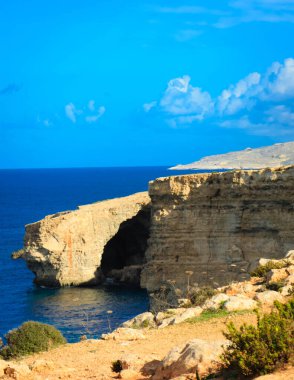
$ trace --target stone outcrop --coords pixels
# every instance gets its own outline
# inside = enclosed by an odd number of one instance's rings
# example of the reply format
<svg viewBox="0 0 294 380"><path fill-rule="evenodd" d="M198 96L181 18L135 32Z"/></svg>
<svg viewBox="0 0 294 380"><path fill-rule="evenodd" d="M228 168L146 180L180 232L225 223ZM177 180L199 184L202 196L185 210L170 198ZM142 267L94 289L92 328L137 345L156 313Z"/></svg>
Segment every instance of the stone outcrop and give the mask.
<svg viewBox="0 0 294 380"><path fill-rule="evenodd" d="M152 205L152 216L150 234L146 256L147 262L141 274L141 285L151 292L157 291L163 283L171 281L180 289L186 289L188 282L203 285L210 284L215 287L235 281L243 281L249 278L249 273L257 258L264 257L270 259L282 258L294 245L294 166L256 171L238 171L221 173L186 175L158 179L150 183L149 189Z"/></svg>
<svg viewBox="0 0 294 380"><path fill-rule="evenodd" d="M141 268L145 259L145 252L149 235L150 209L148 193L144 192L126 197L98 202L90 205L80 206L77 210L48 216L38 222L27 225L22 256L26 261L28 266L35 274L35 283L47 286L54 286L96 284L101 282L106 277L111 276L111 272L115 271L113 277L120 280L120 274L126 282L135 283L139 282Z"/></svg>

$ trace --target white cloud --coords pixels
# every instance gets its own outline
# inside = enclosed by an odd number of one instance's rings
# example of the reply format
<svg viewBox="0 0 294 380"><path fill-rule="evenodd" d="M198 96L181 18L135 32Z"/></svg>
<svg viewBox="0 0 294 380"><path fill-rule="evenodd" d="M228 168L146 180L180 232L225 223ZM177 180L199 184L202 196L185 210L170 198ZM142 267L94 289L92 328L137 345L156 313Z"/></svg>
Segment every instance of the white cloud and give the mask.
<svg viewBox="0 0 294 380"><path fill-rule="evenodd" d="M198 87L191 86L191 79L188 75L170 80L157 109L163 113L167 123L172 127L189 125L207 119L223 127L231 127L247 129L255 133L264 134L281 134L294 133L294 58L288 58L282 63L274 62L264 74L253 72L221 92L215 99L207 92Z"/></svg>
<svg viewBox="0 0 294 380"><path fill-rule="evenodd" d="M294 0L231 0L222 5L222 9L218 8L212 9L208 7L184 5L180 6L168 6L154 7L152 8L154 12L168 15L174 15L183 16L179 19L185 22L191 22L192 17L198 26L201 23L207 27L220 28L218 29L230 28L241 24L257 22L270 23L294 23ZM182 42L189 40L182 39Z"/></svg>
<svg viewBox="0 0 294 380"><path fill-rule="evenodd" d="M95 111L95 101L94 100L90 100L88 103L88 107L90 111Z"/></svg>
<svg viewBox="0 0 294 380"><path fill-rule="evenodd" d="M149 112L152 108L156 107L157 103L157 101L153 101L149 103L145 103L143 106L143 108L145 112Z"/></svg>
<svg viewBox="0 0 294 380"><path fill-rule="evenodd" d="M190 83L191 78L187 75L180 78L175 78L170 81L166 90L163 97L160 102L160 106L164 112L174 115L180 115L178 116L188 115L192 115L196 116L201 119L212 111L213 107L213 103L210 94L207 92L202 91L202 89L198 87L193 87Z"/></svg>
<svg viewBox="0 0 294 380"><path fill-rule="evenodd" d="M73 103L70 103L65 106L65 113L68 118L74 123L76 123L77 118L78 114L79 116L83 111L77 109Z"/></svg>
<svg viewBox="0 0 294 380"><path fill-rule="evenodd" d="M259 87L261 77L259 73L254 72L250 74L236 84L231 86L227 89L223 90L221 94L217 100L217 110L222 114L234 114L240 110L244 108L249 108L253 105L252 100L257 94L259 90L260 86Z"/></svg>
<svg viewBox="0 0 294 380"><path fill-rule="evenodd" d="M72 103L67 104L65 107L65 113L67 117L68 118L74 123L78 122L77 121L78 116L79 116L83 114L84 116L84 120L88 123L94 123L103 116L107 109L103 106L101 106L96 109L94 100L90 100L87 105L87 107L84 106L83 109L77 109L75 105Z"/></svg>
<svg viewBox="0 0 294 380"><path fill-rule="evenodd" d="M267 87L268 96L271 98L279 97L284 98L294 97L294 58L289 58L284 61L284 65L277 62L272 65L268 71L265 80L265 87Z"/></svg>
<svg viewBox="0 0 294 380"><path fill-rule="evenodd" d="M89 123L94 123L98 121L104 114L106 112L106 108L104 106L100 106L98 109L97 113L94 115L89 115L85 117L86 122ZM94 109L95 111L95 108Z"/></svg>

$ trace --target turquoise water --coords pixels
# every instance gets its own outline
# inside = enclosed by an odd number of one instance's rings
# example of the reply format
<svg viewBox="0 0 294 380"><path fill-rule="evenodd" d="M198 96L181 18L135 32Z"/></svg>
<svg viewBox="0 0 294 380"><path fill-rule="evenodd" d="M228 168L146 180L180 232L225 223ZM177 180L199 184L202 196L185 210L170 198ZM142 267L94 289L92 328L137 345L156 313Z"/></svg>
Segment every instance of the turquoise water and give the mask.
<svg viewBox="0 0 294 380"><path fill-rule="evenodd" d="M147 293L143 290L137 290L121 287L77 288L49 289L40 288L33 285L33 275L26 267L22 260L12 261L10 257L12 252L22 247L22 242L24 234L24 225L41 219L47 215L61 211L74 209L79 205L91 203L100 200L128 195L135 192L147 190L149 180L159 177L175 174L162 167L145 167L143 168L100 168L78 169L45 169L23 170L0 170L0 309L0 335L28 320L35 320L52 324L61 330L69 341L78 341L81 335L85 334L89 337L97 337L137 314L147 310L148 306Z"/></svg>

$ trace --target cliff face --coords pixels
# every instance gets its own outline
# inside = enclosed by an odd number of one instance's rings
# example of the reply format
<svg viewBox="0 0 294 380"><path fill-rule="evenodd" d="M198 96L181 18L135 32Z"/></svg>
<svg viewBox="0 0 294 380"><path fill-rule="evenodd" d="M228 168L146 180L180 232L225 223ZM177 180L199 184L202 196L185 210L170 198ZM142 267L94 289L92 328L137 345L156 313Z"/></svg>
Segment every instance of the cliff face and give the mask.
<svg viewBox="0 0 294 380"><path fill-rule="evenodd" d="M149 190L152 203L152 213L150 237L146 254L147 262L141 276L141 285L151 292L159 288L162 283L168 280L175 281L178 287L185 288L189 279L189 283L220 285L228 283L233 280L245 280L250 269L258 257L275 258L284 257L285 253L294 247L294 166L277 169L267 169L256 171L240 171L210 174L199 174L164 178L160 178L150 183ZM193 271L192 275L184 272Z"/></svg>
<svg viewBox="0 0 294 380"><path fill-rule="evenodd" d="M123 276L126 281L138 281L141 267L144 261L144 253L146 249L149 232L150 209L149 204L150 200L147 193L139 193L128 197L109 200L79 207L78 210L51 215L36 223L27 225L24 244L24 253L22 257L26 260L28 267L36 274L35 282L42 285L53 286L95 284L101 282L104 276L113 275L109 272L114 271L119 280Z"/></svg>
<svg viewBox="0 0 294 380"><path fill-rule="evenodd" d="M49 286L97 284L107 277L123 282L140 285L152 293L168 280L175 281L177 287L185 288L187 283L210 284L214 286L224 285L234 280L241 281L245 279L258 257L281 258L294 247L294 166L274 169L191 175L160 178L150 183L149 191L151 202L147 193L139 193L128 197L110 200L79 207L78 210L49 216L38 222L26 226L25 244L23 258L27 261L28 267L36 274L36 283Z"/></svg>

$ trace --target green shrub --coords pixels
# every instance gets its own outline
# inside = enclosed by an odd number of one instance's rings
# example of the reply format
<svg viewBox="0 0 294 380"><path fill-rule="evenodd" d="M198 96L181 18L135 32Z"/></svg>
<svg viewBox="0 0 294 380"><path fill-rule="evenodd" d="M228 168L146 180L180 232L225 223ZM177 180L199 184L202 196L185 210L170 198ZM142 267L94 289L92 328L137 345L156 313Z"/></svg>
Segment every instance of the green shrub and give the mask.
<svg viewBox="0 0 294 380"><path fill-rule="evenodd" d="M249 274L253 277L265 277L265 276L270 270L275 269L281 269L289 266L290 264L287 260L283 260L278 262L270 261L264 265L261 265L259 266Z"/></svg>
<svg viewBox="0 0 294 380"><path fill-rule="evenodd" d="M207 300L216 294L216 291L212 288L208 286L206 287L198 287L192 288L189 290L189 294L188 296L192 304L196 306L202 306L205 302Z"/></svg>
<svg viewBox="0 0 294 380"><path fill-rule="evenodd" d="M61 333L61 332L54 327L50 325L32 321L29 321L24 323L19 327L8 332L5 336L7 343L0 351L0 355L5 359L15 358L50 349L62 344L66 343L66 340Z"/></svg>
<svg viewBox="0 0 294 380"><path fill-rule="evenodd" d="M243 324L238 331L232 322L227 325L229 331L223 334L230 342L229 346L225 349L222 359L225 367L231 369L237 370L246 376L261 375L271 372L279 366L289 361L294 356L294 298L285 305L276 302L274 311L261 317L257 314L258 317L257 326Z"/></svg>

